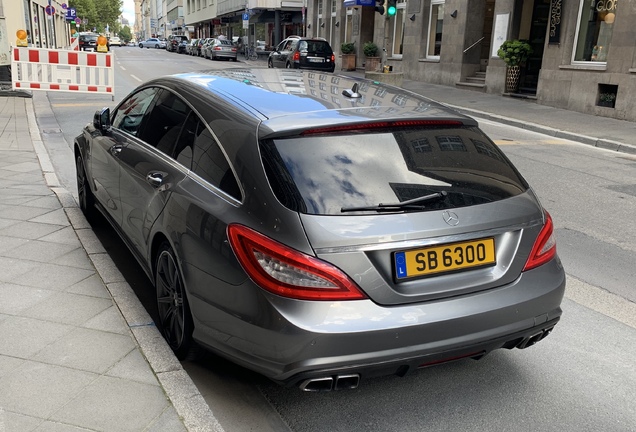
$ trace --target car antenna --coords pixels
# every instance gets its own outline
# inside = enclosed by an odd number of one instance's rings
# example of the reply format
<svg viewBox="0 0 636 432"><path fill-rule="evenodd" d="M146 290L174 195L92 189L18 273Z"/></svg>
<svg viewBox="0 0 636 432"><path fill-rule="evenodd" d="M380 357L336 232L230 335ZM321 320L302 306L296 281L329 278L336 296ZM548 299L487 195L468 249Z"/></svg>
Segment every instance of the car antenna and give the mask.
<svg viewBox="0 0 636 432"><path fill-rule="evenodd" d="M343 90L342 94L345 96L352 98L361 98L361 96L358 92L358 83L354 83L351 89L347 89Z"/></svg>

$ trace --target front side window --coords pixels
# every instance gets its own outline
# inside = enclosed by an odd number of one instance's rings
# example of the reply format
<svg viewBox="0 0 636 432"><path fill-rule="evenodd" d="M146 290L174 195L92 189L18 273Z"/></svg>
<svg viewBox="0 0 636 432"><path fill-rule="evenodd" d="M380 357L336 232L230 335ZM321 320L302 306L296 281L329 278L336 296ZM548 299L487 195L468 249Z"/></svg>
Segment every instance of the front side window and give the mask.
<svg viewBox="0 0 636 432"><path fill-rule="evenodd" d="M157 88L146 88L132 95L126 100L120 104L115 113L112 122L113 127L133 135L137 136L139 132L143 117L147 113L152 102L160 90Z"/></svg>
<svg viewBox="0 0 636 432"><path fill-rule="evenodd" d="M429 20L427 54L427 58L439 58L441 51L443 23L444 9L444 0L432 0L429 18Z"/></svg>
<svg viewBox="0 0 636 432"><path fill-rule="evenodd" d="M579 15L579 24L573 61L578 62L606 62L613 31L613 25L616 17L617 5L618 0L581 0L581 5Z"/></svg>

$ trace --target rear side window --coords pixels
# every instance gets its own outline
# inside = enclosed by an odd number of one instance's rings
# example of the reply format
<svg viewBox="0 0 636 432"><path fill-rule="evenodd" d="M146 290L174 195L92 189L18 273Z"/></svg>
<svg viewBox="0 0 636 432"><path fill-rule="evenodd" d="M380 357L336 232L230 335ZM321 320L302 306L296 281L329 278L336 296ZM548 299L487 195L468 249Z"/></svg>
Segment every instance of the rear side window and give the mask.
<svg viewBox="0 0 636 432"><path fill-rule="evenodd" d="M281 203L292 210L310 214L331 215L352 213L341 213L342 207L361 207L400 202L445 190L449 195L444 199L428 204L426 209L447 209L492 202L515 196L527 190L528 185L496 145L476 127L416 129L365 134L298 137L266 141L261 144L263 161L272 189Z"/></svg>
<svg viewBox="0 0 636 432"><path fill-rule="evenodd" d="M224 154L216 141L208 129L199 121L199 124L194 144L194 152L192 162L192 171L211 184L217 187L238 200L241 200L241 192L237 181Z"/></svg>

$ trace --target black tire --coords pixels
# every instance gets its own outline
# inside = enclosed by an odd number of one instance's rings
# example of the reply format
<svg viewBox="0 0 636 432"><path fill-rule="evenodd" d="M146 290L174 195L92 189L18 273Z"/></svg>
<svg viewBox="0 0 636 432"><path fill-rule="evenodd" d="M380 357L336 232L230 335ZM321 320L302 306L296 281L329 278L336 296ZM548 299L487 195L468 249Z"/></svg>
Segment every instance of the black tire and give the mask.
<svg viewBox="0 0 636 432"><path fill-rule="evenodd" d="M286 69L290 69L292 68L290 63L288 61L286 64Z"/></svg>
<svg viewBox="0 0 636 432"><path fill-rule="evenodd" d="M272 68L274 67L273 65L273 61L270 59L268 59L268 68Z"/></svg>
<svg viewBox="0 0 636 432"><path fill-rule="evenodd" d="M159 47L159 44L156 44L155 47L157 49L159 49L160 45Z"/></svg>
<svg viewBox="0 0 636 432"><path fill-rule="evenodd" d="M143 48L143 44L141 42L139 45L140 48Z"/></svg>
<svg viewBox="0 0 636 432"><path fill-rule="evenodd" d="M93 194L90 188L86 173L84 166L82 155L77 155L76 160L76 180L77 184L79 205L82 212L89 221L93 218L95 210L94 203L95 203Z"/></svg>
<svg viewBox="0 0 636 432"><path fill-rule="evenodd" d="M163 242L159 248L155 263L155 286L160 329L165 339L179 360L190 359L195 350L195 344L192 338L194 326L183 282L183 278L173 250L168 242Z"/></svg>

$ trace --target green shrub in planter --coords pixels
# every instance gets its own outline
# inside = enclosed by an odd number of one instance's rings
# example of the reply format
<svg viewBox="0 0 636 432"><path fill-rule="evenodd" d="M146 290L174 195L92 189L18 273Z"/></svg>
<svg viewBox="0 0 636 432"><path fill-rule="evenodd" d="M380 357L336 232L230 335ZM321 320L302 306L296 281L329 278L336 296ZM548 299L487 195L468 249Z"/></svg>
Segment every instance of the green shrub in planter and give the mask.
<svg viewBox="0 0 636 432"><path fill-rule="evenodd" d="M526 41L520 40L507 40L502 44L497 53L500 58L505 62L507 66L518 66L529 58L533 51L531 46Z"/></svg>
<svg viewBox="0 0 636 432"><path fill-rule="evenodd" d="M370 42L366 42L363 46L363 51L366 57L376 57L378 53L379 49L377 45L373 42L369 41Z"/></svg>
<svg viewBox="0 0 636 432"><path fill-rule="evenodd" d="M341 44L341 53L344 54L352 54L355 52L355 48L354 43L350 42L345 42Z"/></svg>

